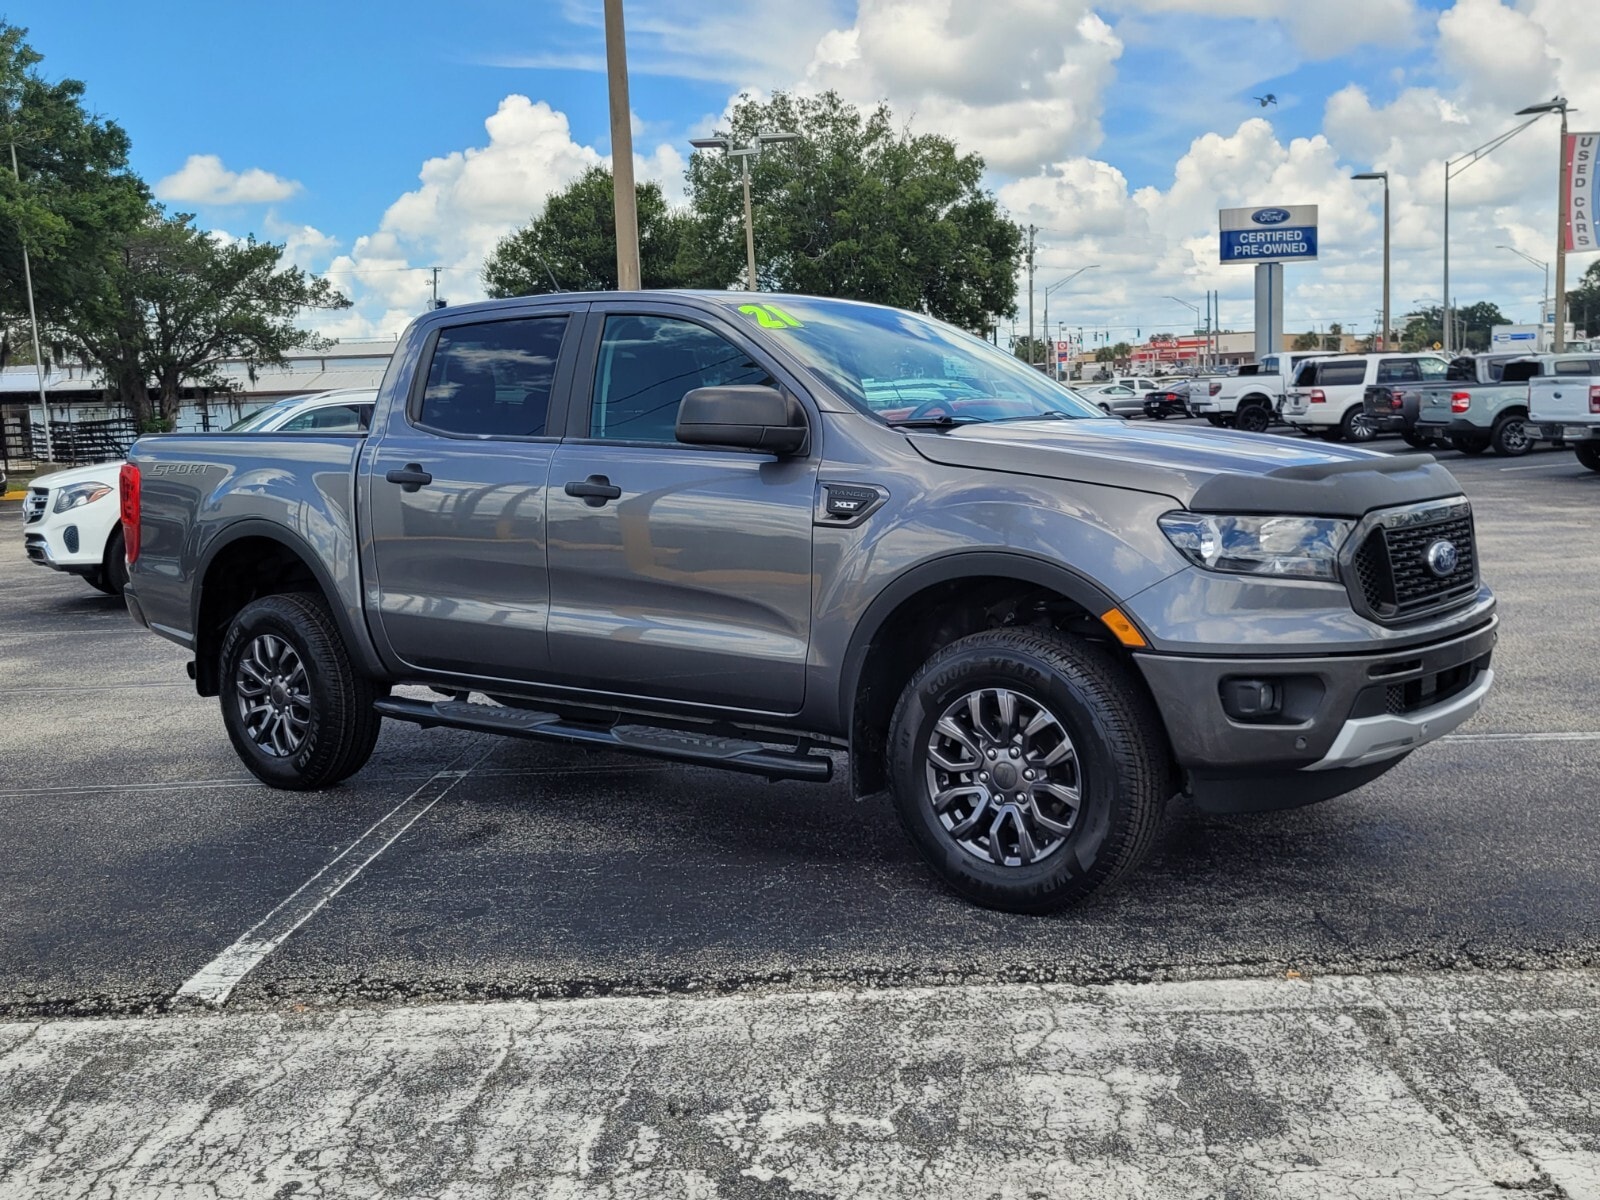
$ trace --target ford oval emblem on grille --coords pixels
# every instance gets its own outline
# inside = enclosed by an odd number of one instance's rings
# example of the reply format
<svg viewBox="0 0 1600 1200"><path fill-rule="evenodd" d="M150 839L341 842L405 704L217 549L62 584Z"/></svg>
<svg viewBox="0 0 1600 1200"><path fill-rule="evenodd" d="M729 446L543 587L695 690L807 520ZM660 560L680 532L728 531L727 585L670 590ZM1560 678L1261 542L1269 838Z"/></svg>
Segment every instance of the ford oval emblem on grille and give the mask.
<svg viewBox="0 0 1600 1200"><path fill-rule="evenodd" d="M1456 571L1459 560L1459 554L1456 546L1452 541L1441 539L1430 544L1425 552L1426 563L1432 574L1441 579L1447 578Z"/></svg>
<svg viewBox="0 0 1600 1200"><path fill-rule="evenodd" d="M1253 213L1251 219L1256 223L1266 225L1275 225L1282 224L1290 219L1290 214L1287 210L1279 208L1264 208Z"/></svg>

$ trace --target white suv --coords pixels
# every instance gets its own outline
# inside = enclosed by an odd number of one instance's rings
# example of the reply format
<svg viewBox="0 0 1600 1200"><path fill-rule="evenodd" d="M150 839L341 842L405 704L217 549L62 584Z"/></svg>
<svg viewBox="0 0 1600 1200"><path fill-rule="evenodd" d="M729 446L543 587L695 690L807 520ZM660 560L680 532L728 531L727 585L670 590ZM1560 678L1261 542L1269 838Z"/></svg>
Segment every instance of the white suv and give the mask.
<svg viewBox="0 0 1600 1200"><path fill-rule="evenodd" d="M23 503L24 552L36 564L79 576L106 593L120 596L128 578L120 520L119 479L121 460L56 472L37 479L28 490ZM376 395L376 390L344 389L282 400L255 411L230 427L229 432L293 434L356 433L368 429Z"/></svg>
<svg viewBox="0 0 1600 1200"><path fill-rule="evenodd" d="M1364 402L1367 386L1403 381L1443 381L1448 370L1448 361L1432 353L1376 353L1364 355L1334 356L1308 360L1299 366L1280 415L1286 423L1309 435L1315 434L1329 441L1369 442L1378 432L1366 419Z"/></svg>

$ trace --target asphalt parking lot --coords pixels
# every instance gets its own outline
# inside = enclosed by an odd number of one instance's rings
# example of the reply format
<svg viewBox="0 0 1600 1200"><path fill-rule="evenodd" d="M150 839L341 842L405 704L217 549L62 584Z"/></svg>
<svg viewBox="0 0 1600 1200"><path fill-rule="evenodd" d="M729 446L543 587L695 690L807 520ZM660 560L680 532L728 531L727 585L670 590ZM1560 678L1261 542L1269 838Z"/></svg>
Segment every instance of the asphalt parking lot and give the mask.
<svg viewBox="0 0 1600 1200"><path fill-rule="evenodd" d="M1046 920L981 911L943 892L915 859L884 799L853 800L843 787L778 783L585 751L390 724L369 766L342 788L311 796L270 791L246 775L229 748L213 701L194 696L179 649L133 626L116 601L23 559L17 505L0 509L0 813L8 837L0 866L0 1016L162 1012L189 981L273 913L280 938L231 985L230 1009L342 1006L413 999L468 999L965 982L1091 982L1469 967L1512 968L1600 965L1600 830L1593 807L1600 749L1600 623L1593 620L1595 514L1600 511L1600 478L1555 450L1515 460L1442 454L1475 503L1485 573L1503 602L1496 688L1474 722L1355 795L1295 812L1238 818L1178 811L1154 860L1121 891L1090 907Z"/></svg>

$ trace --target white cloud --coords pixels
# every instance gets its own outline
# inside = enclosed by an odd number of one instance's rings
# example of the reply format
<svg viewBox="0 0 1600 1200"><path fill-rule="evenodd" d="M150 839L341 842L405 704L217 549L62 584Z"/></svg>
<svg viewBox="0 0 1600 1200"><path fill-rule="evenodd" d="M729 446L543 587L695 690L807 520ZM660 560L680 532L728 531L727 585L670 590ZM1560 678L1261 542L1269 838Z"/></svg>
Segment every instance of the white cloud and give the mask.
<svg viewBox="0 0 1600 1200"><path fill-rule="evenodd" d="M1302 53L1313 60L1334 57L1366 44L1392 45L1410 42L1417 35L1418 15L1415 0L1258 0L1120 0L1126 8L1155 13L1185 13L1217 18L1243 18L1279 22L1290 32Z"/></svg>
<svg viewBox="0 0 1600 1200"><path fill-rule="evenodd" d="M180 170L159 180L153 189L158 198L178 203L215 206L267 203L285 200L302 190L301 184L258 168L250 168L238 173L227 169L218 155L190 155Z"/></svg>
<svg viewBox="0 0 1600 1200"><path fill-rule="evenodd" d="M866 105L887 99L901 119L951 137L965 147L980 149L992 169L1006 173L1027 169L1066 153L1091 149L1101 141L1100 97L1110 82L1123 45L1088 0L1019 0L997 5L986 0L861 0L853 25L829 31L818 41L802 87L811 91L835 89L848 100Z"/></svg>

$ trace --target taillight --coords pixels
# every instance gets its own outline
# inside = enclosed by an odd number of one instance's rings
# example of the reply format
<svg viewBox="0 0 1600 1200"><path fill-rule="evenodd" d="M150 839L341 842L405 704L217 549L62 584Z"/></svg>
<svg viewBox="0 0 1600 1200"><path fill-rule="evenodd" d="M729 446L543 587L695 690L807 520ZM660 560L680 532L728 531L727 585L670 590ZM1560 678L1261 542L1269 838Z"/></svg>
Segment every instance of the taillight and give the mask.
<svg viewBox="0 0 1600 1200"><path fill-rule="evenodd" d="M1592 385L1589 390L1589 412L1593 414L1600 414L1600 386L1594 386Z"/></svg>
<svg viewBox="0 0 1600 1200"><path fill-rule="evenodd" d="M140 469L134 463L123 463L119 475L121 519L127 561L130 566L137 561L140 549L141 487Z"/></svg>
<svg viewBox="0 0 1600 1200"><path fill-rule="evenodd" d="M1404 398L1404 391L1397 389L1392 392L1391 403L1392 409L1398 410L1403 408Z"/></svg>
<svg viewBox="0 0 1600 1200"><path fill-rule="evenodd" d="M1208 390L1208 394L1213 397L1219 394L1222 386L1220 382L1210 382Z"/></svg>
<svg viewBox="0 0 1600 1200"><path fill-rule="evenodd" d="M1310 393L1309 402L1315 404L1326 403L1326 393L1321 389L1312 389Z"/></svg>
<svg viewBox="0 0 1600 1200"><path fill-rule="evenodd" d="M1451 413L1466 413L1470 407L1471 397L1470 393L1462 392L1454 392L1451 396Z"/></svg>

